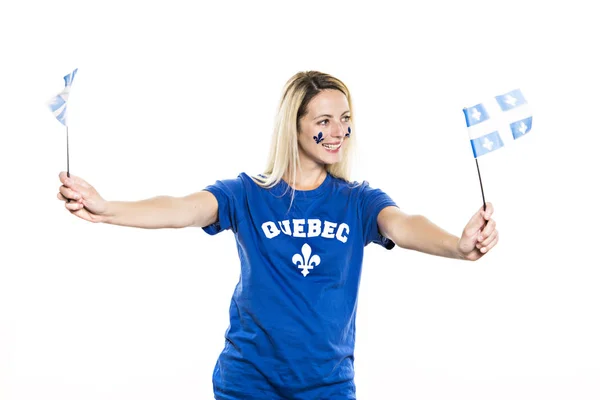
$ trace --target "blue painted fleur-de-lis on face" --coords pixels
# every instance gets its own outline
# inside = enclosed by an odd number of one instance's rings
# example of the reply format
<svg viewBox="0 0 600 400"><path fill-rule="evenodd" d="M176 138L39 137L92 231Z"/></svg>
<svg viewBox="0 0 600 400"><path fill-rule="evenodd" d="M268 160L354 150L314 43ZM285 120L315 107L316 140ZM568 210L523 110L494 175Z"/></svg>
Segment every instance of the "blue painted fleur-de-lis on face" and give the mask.
<svg viewBox="0 0 600 400"><path fill-rule="evenodd" d="M291 261L303 270L301 272L305 278L309 274L309 270L312 269L320 264L320 258L317 254L311 256L312 250L306 242L301 249L302 255L298 254L295 254Z"/></svg>
<svg viewBox="0 0 600 400"><path fill-rule="evenodd" d="M324 140L322 133L323 132L319 132L318 136L313 136L313 138L317 144L318 144Z"/></svg>
<svg viewBox="0 0 600 400"><path fill-rule="evenodd" d="M348 127L348 133L344 135L346 136L344 137L350 137L351 133L351 129L352 128Z"/></svg>

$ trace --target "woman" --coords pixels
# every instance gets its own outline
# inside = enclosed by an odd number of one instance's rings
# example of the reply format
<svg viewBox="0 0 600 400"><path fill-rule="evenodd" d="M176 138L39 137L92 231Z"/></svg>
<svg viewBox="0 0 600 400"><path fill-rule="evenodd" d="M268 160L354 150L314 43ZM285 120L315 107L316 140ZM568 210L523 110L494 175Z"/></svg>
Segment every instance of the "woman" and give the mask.
<svg viewBox="0 0 600 400"><path fill-rule="evenodd" d="M59 197L71 213L88 221L143 228L164 228L201 227L210 235L229 229L234 232L241 264L240 280L232 296L229 326L224 347L214 368L213 385L216 399L356 399L353 370L356 306L364 247L373 242L389 249L397 246L439 256L476 261L495 246L498 240L491 204L477 211L466 225L460 238L445 232L424 217L404 214L389 196L365 183L350 182L349 171L354 132L352 125L352 104L349 90L341 81L327 74L313 71L295 74L286 84L280 104L267 167L264 173L253 177L243 173L235 179L218 181L199 192L183 197L162 196L135 202L106 201L85 181L75 176L68 178L62 171Z"/></svg>

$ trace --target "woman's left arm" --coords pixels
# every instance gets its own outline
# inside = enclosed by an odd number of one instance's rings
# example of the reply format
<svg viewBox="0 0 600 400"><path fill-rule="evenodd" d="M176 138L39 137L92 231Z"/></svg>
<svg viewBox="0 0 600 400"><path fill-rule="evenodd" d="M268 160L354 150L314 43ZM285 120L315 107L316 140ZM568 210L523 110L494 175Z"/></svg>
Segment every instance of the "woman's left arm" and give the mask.
<svg viewBox="0 0 600 400"><path fill-rule="evenodd" d="M479 259L497 244L499 238L495 222L491 217L493 213L493 206L488 201L485 212L482 207L474 214L465 227L460 238L453 235L440 228L425 217L420 215L410 215L406 214L396 207L391 206L383 209L378 215L377 222L380 233L391 240L400 247L438 256L475 261Z"/></svg>

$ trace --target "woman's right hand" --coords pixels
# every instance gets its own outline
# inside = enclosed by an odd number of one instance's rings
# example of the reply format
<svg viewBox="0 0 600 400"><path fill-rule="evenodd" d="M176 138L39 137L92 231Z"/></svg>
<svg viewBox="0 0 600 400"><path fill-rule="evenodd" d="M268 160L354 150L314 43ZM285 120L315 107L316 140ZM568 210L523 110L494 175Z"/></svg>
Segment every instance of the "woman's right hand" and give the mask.
<svg viewBox="0 0 600 400"><path fill-rule="evenodd" d="M59 173L59 178L62 184L59 188L58 199L65 202L65 206L70 212L78 217L90 222L103 222L106 220L108 204L91 185L84 180L76 176L72 175L67 178L67 172L63 171Z"/></svg>

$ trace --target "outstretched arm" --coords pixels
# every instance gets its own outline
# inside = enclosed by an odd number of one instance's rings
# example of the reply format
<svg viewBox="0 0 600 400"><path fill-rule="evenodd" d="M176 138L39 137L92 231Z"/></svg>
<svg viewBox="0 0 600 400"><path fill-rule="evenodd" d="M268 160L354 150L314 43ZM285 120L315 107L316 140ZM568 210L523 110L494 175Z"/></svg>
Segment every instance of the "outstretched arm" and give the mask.
<svg viewBox="0 0 600 400"><path fill-rule="evenodd" d="M183 197L159 196L143 200L126 202L122 201L109 201L107 205L107 212L103 222L116 225L128 226L152 229L165 228L204 227L217 221L218 204L214 195L206 191L201 191Z"/></svg>
<svg viewBox="0 0 600 400"><path fill-rule="evenodd" d="M378 215L377 223L381 234L390 239L400 247L438 256L475 261L480 258L498 243L498 234L495 221L491 217L493 210L491 203L486 203L486 211L484 212L482 207L475 213L464 228L460 238L449 233L436 225L423 216L419 215L408 215L396 207L385 207Z"/></svg>
<svg viewBox="0 0 600 400"><path fill-rule="evenodd" d="M165 228L180 228L192 226L201 227L207 226L217 221L218 215L218 202L213 194L207 191L201 191L182 197L160 196L138 201L107 201L97 192L95 188L82 178L75 176L67 177L65 172L61 172L59 178L62 184L59 188L58 199L66 202L65 206L73 215L90 222L98 222L124 226L152 229Z"/></svg>

